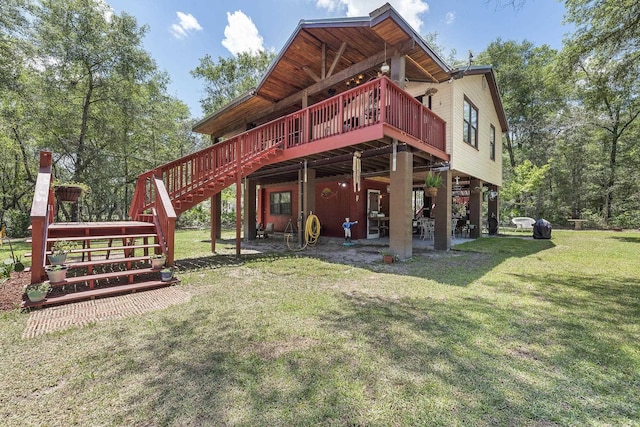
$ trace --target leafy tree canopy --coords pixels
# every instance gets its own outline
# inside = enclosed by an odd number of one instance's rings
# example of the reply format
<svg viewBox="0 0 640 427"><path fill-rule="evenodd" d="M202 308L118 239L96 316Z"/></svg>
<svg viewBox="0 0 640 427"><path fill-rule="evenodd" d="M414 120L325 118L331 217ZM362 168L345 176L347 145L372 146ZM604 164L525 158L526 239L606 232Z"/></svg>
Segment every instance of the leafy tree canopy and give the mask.
<svg viewBox="0 0 640 427"><path fill-rule="evenodd" d="M190 73L195 77L204 81L206 95L200 102L206 115L219 109L227 103L256 87L275 57L275 53L271 52L260 51L255 54L247 52L241 53L236 57L226 58L220 57L215 62L209 54L200 59L200 64Z"/></svg>

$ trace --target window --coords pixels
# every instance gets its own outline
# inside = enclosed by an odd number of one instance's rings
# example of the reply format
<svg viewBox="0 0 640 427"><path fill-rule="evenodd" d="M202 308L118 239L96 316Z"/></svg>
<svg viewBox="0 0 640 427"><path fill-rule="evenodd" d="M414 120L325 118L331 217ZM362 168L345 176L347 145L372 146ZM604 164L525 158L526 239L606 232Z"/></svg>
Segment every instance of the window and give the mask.
<svg viewBox="0 0 640 427"><path fill-rule="evenodd" d="M467 143L477 148L478 146L478 111L476 107L465 97L464 102L464 112L463 110L464 117L463 140Z"/></svg>
<svg viewBox="0 0 640 427"><path fill-rule="evenodd" d="M275 192L270 194L270 215L291 215L291 192L289 191L287 192Z"/></svg>
<svg viewBox="0 0 640 427"><path fill-rule="evenodd" d="M492 125L490 125L490 158L491 160L495 160L495 127Z"/></svg>

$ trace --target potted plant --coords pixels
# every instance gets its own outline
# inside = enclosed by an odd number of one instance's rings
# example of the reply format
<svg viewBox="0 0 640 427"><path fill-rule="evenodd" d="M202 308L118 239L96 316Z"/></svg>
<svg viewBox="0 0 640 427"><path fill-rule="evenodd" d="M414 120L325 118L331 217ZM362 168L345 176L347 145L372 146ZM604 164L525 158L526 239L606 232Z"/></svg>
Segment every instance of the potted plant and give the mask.
<svg viewBox="0 0 640 427"><path fill-rule="evenodd" d="M25 292L28 298L32 302L39 302L45 299L47 294L51 287L49 282L42 282L40 283L30 284L25 287Z"/></svg>
<svg viewBox="0 0 640 427"><path fill-rule="evenodd" d="M438 187L442 186L443 182L442 176L438 174L433 174L430 170L425 178L425 190L430 197L435 198L437 195L437 191Z"/></svg>
<svg viewBox="0 0 640 427"><path fill-rule="evenodd" d="M51 252L48 256L49 261L51 265L62 265L66 260L67 254L77 247L77 245L74 241L62 240L56 240L51 248Z"/></svg>
<svg viewBox="0 0 640 427"><path fill-rule="evenodd" d="M391 264L397 261L398 260L398 256L392 253L388 250L381 250L380 253L383 257L383 261L387 264Z"/></svg>
<svg viewBox="0 0 640 427"><path fill-rule="evenodd" d="M172 280L173 276L173 269L170 267L166 267L161 270L161 279L163 282L167 282Z"/></svg>
<svg viewBox="0 0 640 427"><path fill-rule="evenodd" d="M56 197L58 201L71 202L76 202L82 194L86 194L89 192L89 188L86 184L74 182L69 182L67 183L54 183L54 190Z"/></svg>
<svg viewBox="0 0 640 427"><path fill-rule="evenodd" d="M165 256L162 254L152 254L150 257L152 269L157 270L161 269L164 265L165 261Z"/></svg>
<svg viewBox="0 0 640 427"><path fill-rule="evenodd" d="M61 265L50 265L45 268L45 270L47 273L50 283L59 283L65 281L68 266L63 264Z"/></svg>

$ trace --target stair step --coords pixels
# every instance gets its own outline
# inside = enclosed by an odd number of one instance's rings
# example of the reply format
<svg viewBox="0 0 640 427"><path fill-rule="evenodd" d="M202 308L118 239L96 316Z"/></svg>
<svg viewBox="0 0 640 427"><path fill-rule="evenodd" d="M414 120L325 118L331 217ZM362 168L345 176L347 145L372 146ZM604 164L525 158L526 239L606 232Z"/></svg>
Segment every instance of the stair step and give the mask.
<svg viewBox="0 0 640 427"><path fill-rule="evenodd" d="M106 246L94 247L79 249L74 249L69 252L71 253L83 253L105 251L128 250L133 249L156 248L161 248L160 244L143 244L141 245L130 245ZM46 254L48 255L52 252L48 251L47 250Z"/></svg>
<svg viewBox="0 0 640 427"><path fill-rule="evenodd" d="M102 235L92 236L63 237L55 238L49 237L46 242L54 242L58 240L65 241L77 241L100 240L119 240L123 239L140 238L146 238L155 237L158 235L154 233L147 233L143 234L130 234L112 235L108 235L100 236Z"/></svg>
<svg viewBox="0 0 640 427"><path fill-rule="evenodd" d="M82 283L94 280L99 280L112 279L136 275L154 273L159 274L160 270L155 270L151 268L142 268L140 269L136 269L113 272L106 273L92 274L74 277L68 277L62 282L51 283L51 286L57 287Z"/></svg>
<svg viewBox="0 0 640 427"><path fill-rule="evenodd" d="M28 301L22 301L22 308L32 308L69 303L97 298L112 296L127 293L131 293L139 291L143 291L168 286L179 283L179 279L174 278L173 280L165 282L158 280L148 281L103 288L89 290L78 292L47 298L45 300L35 303Z"/></svg>
<svg viewBox="0 0 640 427"><path fill-rule="evenodd" d="M92 266L99 265L103 265L116 264L130 262L142 262L151 260L149 256L143 256L139 257L124 257L104 259L93 260L85 261L80 261L76 262L72 261L67 262L66 265L70 268L79 268Z"/></svg>

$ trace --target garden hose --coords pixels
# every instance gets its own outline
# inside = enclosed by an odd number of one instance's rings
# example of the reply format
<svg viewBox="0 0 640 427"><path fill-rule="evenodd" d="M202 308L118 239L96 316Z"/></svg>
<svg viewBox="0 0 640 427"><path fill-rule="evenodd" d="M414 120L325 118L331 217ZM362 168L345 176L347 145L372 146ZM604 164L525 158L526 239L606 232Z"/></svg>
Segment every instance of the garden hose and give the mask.
<svg viewBox="0 0 640 427"><path fill-rule="evenodd" d="M316 244L320 235L320 222L317 216L312 213L310 213L306 221L304 229L304 233L305 241L303 246L299 248L292 248L290 244L290 238L293 234L287 234L285 235L288 248L293 251L299 251L304 250L307 246L311 245L312 246Z"/></svg>

